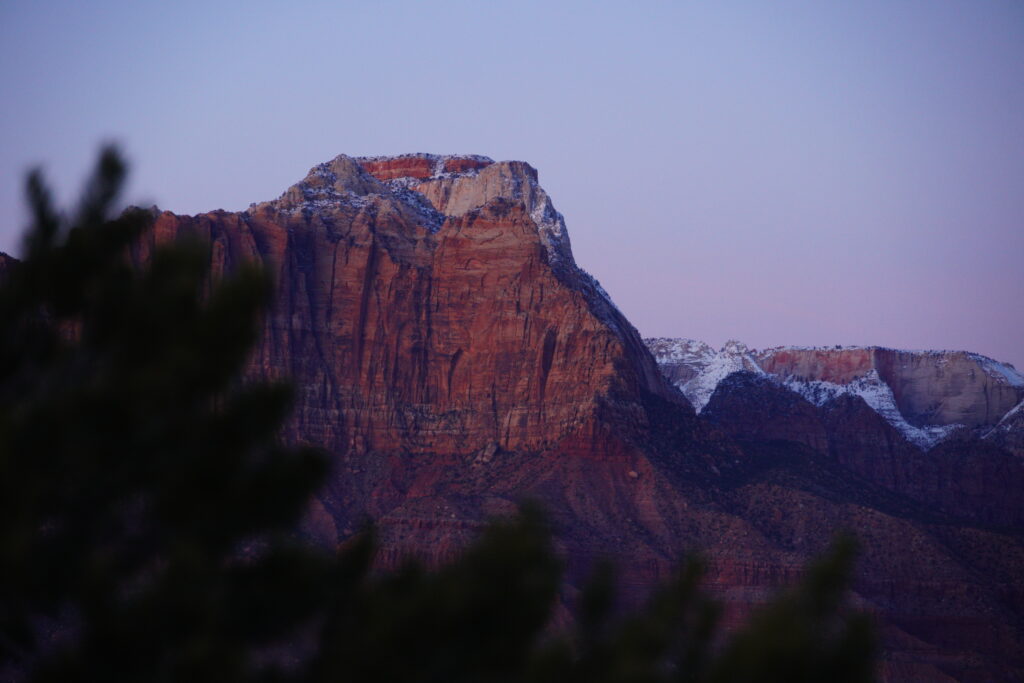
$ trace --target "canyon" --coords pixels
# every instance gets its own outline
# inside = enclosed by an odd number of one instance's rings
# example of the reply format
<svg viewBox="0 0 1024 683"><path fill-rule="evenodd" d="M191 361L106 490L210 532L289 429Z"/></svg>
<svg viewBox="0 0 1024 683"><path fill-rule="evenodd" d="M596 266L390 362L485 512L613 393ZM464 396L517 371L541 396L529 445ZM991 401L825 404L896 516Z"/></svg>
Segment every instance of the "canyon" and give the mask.
<svg viewBox="0 0 1024 683"><path fill-rule="evenodd" d="M215 211L188 217L153 208L154 226L131 254L142 265L157 243L195 235L207 242L213 282L244 262L260 263L278 283L247 373L254 378L287 379L296 385L296 405L282 438L323 447L332 455L333 473L303 522L303 533L327 546L342 544L371 516L379 527L381 568L396 567L408 553L437 564L453 557L491 516L509 513L525 498L540 501L548 511L567 567L566 606L597 561L612 559L619 567L625 600L639 600L690 551L708 557L707 588L724 604L726 624L736 624L775 589L793 581L841 528L854 531L862 544L853 591L857 606L877 615L884 650L879 673L884 680L989 680L1024 675L1024 514L1021 436L1024 392L1013 369L970 353L933 355L874 348L751 351L737 342L718 352L691 340L644 340L595 280L575 263L566 226L532 167L521 161L495 162L485 157L415 154L392 157L337 157L316 167L280 196L237 212Z"/></svg>

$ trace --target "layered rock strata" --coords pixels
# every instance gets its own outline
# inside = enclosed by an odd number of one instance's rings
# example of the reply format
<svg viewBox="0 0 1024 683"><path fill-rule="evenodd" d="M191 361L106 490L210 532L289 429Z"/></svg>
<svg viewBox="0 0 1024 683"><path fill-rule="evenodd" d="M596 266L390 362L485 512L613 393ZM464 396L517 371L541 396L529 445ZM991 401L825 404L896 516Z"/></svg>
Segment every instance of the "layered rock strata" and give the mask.
<svg viewBox="0 0 1024 683"><path fill-rule="evenodd" d="M644 395L673 396L634 330L591 279L575 266L562 219L537 182L536 170L521 162L494 163L479 157L415 157L357 160L342 156L318 166L276 200L254 205L242 213L215 212L190 218L162 212L156 220L155 239L169 239L178 234L199 234L211 244L211 268L218 274L244 259L265 263L280 286L251 370L257 375L295 377L303 393L291 436L324 445L339 454L396 451L464 454L495 447L511 451L544 451L564 441L581 442L595 455L615 448L612 441L594 435L594 417L600 401L620 401L629 419L643 420L642 411L628 409Z"/></svg>

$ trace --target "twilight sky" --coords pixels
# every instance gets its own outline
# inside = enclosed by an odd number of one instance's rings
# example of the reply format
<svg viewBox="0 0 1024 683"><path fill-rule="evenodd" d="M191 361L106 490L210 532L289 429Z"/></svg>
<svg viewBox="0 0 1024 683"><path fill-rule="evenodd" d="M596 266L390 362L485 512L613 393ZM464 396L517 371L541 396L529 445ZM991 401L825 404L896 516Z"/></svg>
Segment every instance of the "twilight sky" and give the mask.
<svg viewBox="0 0 1024 683"><path fill-rule="evenodd" d="M64 200L75 196L101 142L117 140L133 162L128 200L184 213L241 208L278 195L314 165L336 154L476 153L531 162L567 223L578 263L597 277L644 336L687 336L718 345L732 337L758 348L783 344L878 344L898 347L968 349L1024 366L1024 4L1017 0L802 2L396 2L60 2L5 0L0 9L0 250L17 253L25 215L20 192L25 170L40 163Z"/></svg>

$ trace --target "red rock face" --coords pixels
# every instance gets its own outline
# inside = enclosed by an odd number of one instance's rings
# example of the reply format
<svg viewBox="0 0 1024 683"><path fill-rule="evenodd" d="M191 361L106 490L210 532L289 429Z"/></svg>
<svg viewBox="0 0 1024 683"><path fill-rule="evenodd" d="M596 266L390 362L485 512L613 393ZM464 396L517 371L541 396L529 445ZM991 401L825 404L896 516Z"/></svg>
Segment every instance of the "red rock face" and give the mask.
<svg viewBox="0 0 1024 683"><path fill-rule="evenodd" d="M426 180L438 173L461 174L482 169L492 164L491 160L480 157L450 157L438 158L431 155L405 155L396 157L358 159L361 166L371 175L378 180L383 181L405 178Z"/></svg>
<svg viewBox="0 0 1024 683"><path fill-rule="evenodd" d="M243 214L212 213L190 218L164 213L157 220L154 237L160 240L195 232L211 242L211 267L215 275L244 260L258 260L271 268L281 286L252 370L255 375L296 377L308 398L300 402L292 437L321 444L340 454L394 451L463 454L494 447L509 451L544 451L559 447L596 453L615 450L593 425L600 400L613 394L630 413L644 395L673 396L627 321L608 304L593 300L596 295L574 279L575 266L558 274L549 263L549 252L525 206L492 193L474 211L449 217L435 233L417 223L408 206L385 194L371 195L359 209L341 203L309 215L303 211L292 188L284 201L262 204ZM512 164L505 173L529 185L536 173L524 164ZM429 159L401 158L394 164L373 162L395 174L408 162L433 162ZM359 177L334 182L366 182Z"/></svg>
<svg viewBox="0 0 1024 683"><path fill-rule="evenodd" d="M823 349L783 349L776 351L770 350L758 355L758 361L766 372L782 377L794 377L804 380L819 380L842 384L846 384L857 378L866 375L874 366L874 355L871 349L863 348L837 350Z"/></svg>
<svg viewBox="0 0 1024 683"><path fill-rule="evenodd" d="M461 158L457 157L455 158L446 159L443 168L444 173L464 173L468 171L481 169L491 164L490 161L472 158Z"/></svg>
<svg viewBox="0 0 1024 683"><path fill-rule="evenodd" d="M153 242L195 233L210 242L210 268L216 277L245 261L263 262L277 278L276 297L249 370L254 377L290 378L297 386L297 404L284 438L323 445L334 455L335 472L307 519L306 532L331 545L353 534L364 514L376 517L384 547L379 561L392 567L409 551L436 563L454 555L490 515L508 513L525 496L548 506L572 583L581 581L598 558L612 557L620 563L628 599L637 600L686 552L700 547L711 557L710 585L734 622L825 547L837 527L860 530L864 548L856 594L864 606L882 615L892 677L1002 676L1024 669L1024 631L1020 619L1024 582L1024 544L1017 535L975 528L961 521L924 519L903 499L854 475L829 456L813 414L797 428L781 426L765 444L743 453L723 431L700 420L662 377L636 332L587 274L576 268L561 219L537 182L536 171L522 162L492 163L423 156L355 161L344 156L319 166L280 198L239 213L216 212L189 217L163 213L135 257L144 261ZM836 378L863 366L853 361Z"/></svg>
<svg viewBox="0 0 1024 683"><path fill-rule="evenodd" d="M377 179L383 181L406 177L420 179L428 179L433 173L433 163L429 158L412 156L378 160L370 160L362 161L363 168L371 175Z"/></svg>

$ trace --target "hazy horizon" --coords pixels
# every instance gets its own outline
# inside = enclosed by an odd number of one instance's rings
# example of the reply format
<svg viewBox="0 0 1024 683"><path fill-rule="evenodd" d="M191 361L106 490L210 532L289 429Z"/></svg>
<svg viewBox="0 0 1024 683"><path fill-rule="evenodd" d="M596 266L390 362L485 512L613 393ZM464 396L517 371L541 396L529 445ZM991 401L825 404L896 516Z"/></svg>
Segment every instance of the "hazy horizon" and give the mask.
<svg viewBox="0 0 1024 683"><path fill-rule="evenodd" d="M689 337L720 347L729 338L759 349L779 345L862 345L972 351L1024 367L1024 85L1024 5L1013 2L873 2L858 3L648 3L626 9L598 3L379 3L364 7L335 3L269 4L7 3L0 8L0 83L6 96L0 127L0 250L16 253L25 218L21 187L26 169L40 163L64 203L75 197L102 141L117 141L133 163L128 201L190 214L219 208L238 210L278 195L318 163L342 154L470 153L531 162L568 226L577 263L596 277L643 336Z"/></svg>

